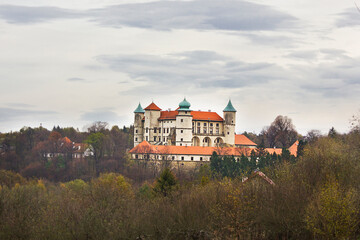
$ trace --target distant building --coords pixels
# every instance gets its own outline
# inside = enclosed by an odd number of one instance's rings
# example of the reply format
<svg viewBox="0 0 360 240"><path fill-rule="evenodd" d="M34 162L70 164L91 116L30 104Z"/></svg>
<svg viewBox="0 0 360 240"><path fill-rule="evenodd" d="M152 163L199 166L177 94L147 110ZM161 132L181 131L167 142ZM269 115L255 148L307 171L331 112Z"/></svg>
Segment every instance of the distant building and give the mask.
<svg viewBox="0 0 360 240"><path fill-rule="evenodd" d="M137 160L165 160L187 162L211 161L210 160L211 155L215 152L220 155L234 156L235 160L239 160L242 155L249 157L252 151L257 149L246 147L212 147L190 146L159 145L152 145L146 141L142 142L129 151L132 159ZM271 154L275 153L279 156L282 152L282 148L265 148L265 150ZM289 149L291 155L297 156L297 151L298 141L292 145Z"/></svg>
<svg viewBox="0 0 360 240"><path fill-rule="evenodd" d="M223 117L219 116L216 112L206 111L194 111L190 109L190 104L185 98L176 110L172 111L171 110L163 111L153 102L143 110L140 103L134 112L134 148L129 151L133 160L172 160L182 162L193 162L210 161L211 156L214 151L221 155L227 155L234 156L237 161L242 155L249 156L251 152L258 146L244 135L235 135L236 111L230 100L223 111ZM281 154L283 149L269 148L264 149L270 153ZM298 142L289 148L291 154L296 156Z"/></svg>
<svg viewBox="0 0 360 240"><path fill-rule="evenodd" d="M158 145L193 146L205 146L209 147L225 145L234 145L235 139L236 111L230 100L223 111L223 117L219 116L216 112L206 111L194 111L190 109L190 104L185 98L179 105L177 109L173 111L169 110L163 111L154 103L152 103L144 109L141 107L140 102L134 113L134 147L145 140L151 144Z"/></svg>
<svg viewBox="0 0 360 240"><path fill-rule="evenodd" d="M83 143L78 143L72 142L68 137L64 137L57 140L57 141L54 145L50 147L51 151L52 152L48 152L44 153L44 157L48 159L61 156L65 157L65 156L73 158L83 158L91 156L93 156L93 152L91 147L87 144Z"/></svg>

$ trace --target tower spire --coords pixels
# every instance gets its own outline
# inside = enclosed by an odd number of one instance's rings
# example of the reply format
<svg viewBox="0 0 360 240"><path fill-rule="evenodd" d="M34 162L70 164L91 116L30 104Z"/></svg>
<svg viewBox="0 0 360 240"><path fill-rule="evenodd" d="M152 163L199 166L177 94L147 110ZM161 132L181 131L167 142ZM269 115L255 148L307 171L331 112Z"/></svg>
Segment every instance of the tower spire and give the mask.
<svg viewBox="0 0 360 240"><path fill-rule="evenodd" d="M236 110L233 106L231 101L229 98L229 101L227 105L223 111L224 112L236 112Z"/></svg>

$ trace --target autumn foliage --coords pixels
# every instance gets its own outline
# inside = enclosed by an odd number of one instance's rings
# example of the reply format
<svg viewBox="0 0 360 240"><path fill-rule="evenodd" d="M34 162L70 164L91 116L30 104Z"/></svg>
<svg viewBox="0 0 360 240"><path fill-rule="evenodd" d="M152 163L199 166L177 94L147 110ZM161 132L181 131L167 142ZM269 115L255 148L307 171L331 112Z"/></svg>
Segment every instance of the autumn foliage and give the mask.
<svg viewBox="0 0 360 240"><path fill-rule="evenodd" d="M276 184L270 184L259 176L243 182L242 175L232 177L220 177L212 172L209 166L205 165L194 172L194 177L189 181L179 180L174 171L166 168L151 181L146 181L141 185L119 174L113 173L102 173L97 177L87 181L78 179L61 183L53 183L42 180L32 179L26 180L18 174L6 171L0 171L0 239L355 239L359 234L360 189L359 162L360 151L354 139L360 140L360 136L351 134L338 137L322 137L305 147L303 155L294 161L284 161L262 169Z"/></svg>

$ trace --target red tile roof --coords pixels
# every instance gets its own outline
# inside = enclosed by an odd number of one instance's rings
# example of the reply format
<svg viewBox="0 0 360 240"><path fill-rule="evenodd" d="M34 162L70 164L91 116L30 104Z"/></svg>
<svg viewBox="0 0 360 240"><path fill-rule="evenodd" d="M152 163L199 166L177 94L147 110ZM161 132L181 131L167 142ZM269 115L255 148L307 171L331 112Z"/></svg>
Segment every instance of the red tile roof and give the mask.
<svg viewBox="0 0 360 240"><path fill-rule="evenodd" d="M277 155L281 155L282 153L282 148L265 148L265 150L271 154L276 153Z"/></svg>
<svg viewBox="0 0 360 240"><path fill-rule="evenodd" d="M298 147L299 143L298 139L293 145L289 147L289 149L290 153L296 157L297 155Z"/></svg>
<svg viewBox="0 0 360 240"><path fill-rule="evenodd" d="M254 171L249 177L244 179L243 182L244 183L245 183L251 180L256 177L259 177L264 180L271 185L275 185L275 183L261 171Z"/></svg>
<svg viewBox="0 0 360 240"><path fill-rule="evenodd" d="M183 155L206 155L211 156L214 151L221 155L229 155L240 156L243 154L249 156L252 150L253 149L247 148L225 147L222 148L218 147L212 147L190 146L184 146L162 145L152 145L147 142L148 141L144 141L129 151L129 153L135 154L136 153L145 154L143 153L160 154Z"/></svg>
<svg viewBox="0 0 360 240"><path fill-rule="evenodd" d="M177 115L178 115L178 111L161 111L159 120L175 120Z"/></svg>
<svg viewBox="0 0 360 240"><path fill-rule="evenodd" d="M67 137L65 137L61 139L61 142L68 144L72 144L72 141Z"/></svg>
<svg viewBox="0 0 360 240"><path fill-rule="evenodd" d="M201 120L208 121L206 120L215 121L223 121L225 120L221 117L215 112L196 111L195 111L192 111L191 113L193 117L194 120Z"/></svg>
<svg viewBox="0 0 360 240"><path fill-rule="evenodd" d="M251 151L255 149L250 148L228 147L212 147L190 146L185 146L163 145L150 145L147 141L143 141L135 147L128 152L135 155L136 153L141 154L148 153L153 154L188 155L206 155L210 156L214 151L221 155L227 155L240 156L243 154L246 156L250 156ZM278 155L282 154L282 148L265 148L265 150L271 154L275 153ZM295 156L297 156L297 150L298 140L289 149L290 153Z"/></svg>
<svg viewBox="0 0 360 240"><path fill-rule="evenodd" d="M191 115L193 116L193 120L212 121L218 121L220 122L225 120L221 117L215 112L196 111L191 111ZM178 115L178 111L161 111L161 114L159 120L175 120L177 115Z"/></svg>
<svg viewBox="0 0 360 240"><path fill-rule="evenodd" d="M74 143L73 149L74 147L74 152L78 153L82 153L89 147L88 144L82 143Z"/></svg>
<svg viewBox="0 0 360 240"><path fill-rule="evenodd" d="M252 141L244 135L240 134L242 135L235 135L235 145L239 145L252 146L257 146L257 144Z"/></svg>
<svg viewBox="0 0 360 240"><path fill-rule="evenodd" d="M156 104L152 102L150 105L145 108L145 110L153 110L160 111L161 110Z"/></svg>

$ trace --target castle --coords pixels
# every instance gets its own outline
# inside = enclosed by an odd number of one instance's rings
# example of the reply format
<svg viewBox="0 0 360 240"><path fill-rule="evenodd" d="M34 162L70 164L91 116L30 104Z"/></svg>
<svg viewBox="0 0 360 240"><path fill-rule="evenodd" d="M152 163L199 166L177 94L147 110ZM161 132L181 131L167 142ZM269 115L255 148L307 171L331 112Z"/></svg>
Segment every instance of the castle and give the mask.
<svg viewBox="0 0 360 240"><path fill-rule="evenodd" d="M249 157L252 151L258 146L244 135L235 135L236 111L230 100L223 111L223 117L219 116L216 112L206 111L194 111L190 109L190 104L185 98L174 111L169 110L163 111L153 102L143 110L140 103L134 112L134 148L129 151L133 160L147 161L152 160L156 161L169 160L182 165L187 164L197 164L203 161L208 162L213 152L217 152L220 155L224 155L233 156L238 162L242 155ZM268 153L282 154L282 148L267 148L265 149ZM297 155L298 140L289 149L290 153L295 156Z"/></svg>
<svg viewBox="0 0 360 240"><path fill-rule="evenodd" d="M223 117L219 116L216 112L206 111L194 111L190 109L191 104L185 99L179 103L179 107L175 111L167 110L163 111L153 102L143 110L140 103L134 112L134 147L146 140L150 145L164 145L187 146L199 146L210 147L230 145L233 146L235 142L236 111L230 100L223 111Z"/></svg>

